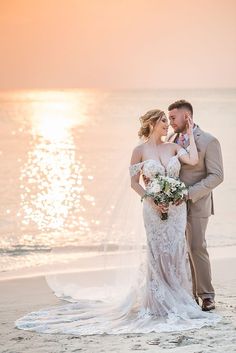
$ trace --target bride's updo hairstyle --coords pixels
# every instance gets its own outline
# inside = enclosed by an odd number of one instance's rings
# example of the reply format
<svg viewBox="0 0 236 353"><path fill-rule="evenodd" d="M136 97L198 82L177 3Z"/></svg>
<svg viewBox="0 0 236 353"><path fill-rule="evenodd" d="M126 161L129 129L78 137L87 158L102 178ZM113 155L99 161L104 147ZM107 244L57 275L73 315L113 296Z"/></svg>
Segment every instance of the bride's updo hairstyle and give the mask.
<svg viewBox="0 0 236 353"><path fill-rule="evenodd" d="M154 110L150 110L145 114L139 118L141 125L141 126L138 132L138 135L140 139L144 137L144 138L148 138L150 135L153 129L156 122L162 118L165 114L164 112L158 109L152 109Z"/></svg>

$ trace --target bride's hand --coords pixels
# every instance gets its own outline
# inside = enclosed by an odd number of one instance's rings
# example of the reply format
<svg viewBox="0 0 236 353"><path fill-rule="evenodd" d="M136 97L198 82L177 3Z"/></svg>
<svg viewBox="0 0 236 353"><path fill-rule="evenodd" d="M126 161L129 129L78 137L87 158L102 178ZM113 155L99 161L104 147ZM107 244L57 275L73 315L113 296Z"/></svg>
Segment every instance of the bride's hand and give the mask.
<svg viewBox="0 0 236 353"><path fill-rule="evenodd" d="M160 210L161 213L167 213L169 209L169 204L159 204L158 206Z"/></svg>
<svg viewBox="0 0 236 353"><path fill-rule="evenodd" d="M169 207L168 205L160 204L156 204L153 199L152 197L147 197L146 199L149 204L150 204L153 209L161 213L164 213L168 212Z"/></svg>
<svg viewBox="0 0 236 353"><path fill-rule="evenodd" d="M190 114L186 113L187 117L187 127L186 134L187 132L188 136L193 135L193 127L194 125L192 117L191 118Z"/></svg>
<svg viewBox="0 0 236 353"><path fill-rule="evenodd" d="M176 206L179 206L180 205L184 202L186 202L186 198L182 197L184 198L180 198L178 199L174 202L172 203Z"/></svg>

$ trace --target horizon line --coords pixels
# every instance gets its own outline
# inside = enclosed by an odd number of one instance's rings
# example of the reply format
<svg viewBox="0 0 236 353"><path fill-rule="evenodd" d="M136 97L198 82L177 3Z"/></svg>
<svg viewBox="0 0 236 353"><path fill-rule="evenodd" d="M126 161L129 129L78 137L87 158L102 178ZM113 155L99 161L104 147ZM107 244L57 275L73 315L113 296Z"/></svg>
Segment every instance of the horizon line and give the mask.
<svg viewBox="0 0 236 353"><path fill-rule="evenodd" d="M95 87L42 87L23 87L15 88L17 87L7 88L0 88L0 92L13 91L47 91L45 90L51 91L74 90L95 91L140 91L171 90L224 90L226 89L231 90L235 90L236 86L212 87L214 86L208 87L196 86L198 87L158 87L130 88L100 87L101 88Z"/></svg>

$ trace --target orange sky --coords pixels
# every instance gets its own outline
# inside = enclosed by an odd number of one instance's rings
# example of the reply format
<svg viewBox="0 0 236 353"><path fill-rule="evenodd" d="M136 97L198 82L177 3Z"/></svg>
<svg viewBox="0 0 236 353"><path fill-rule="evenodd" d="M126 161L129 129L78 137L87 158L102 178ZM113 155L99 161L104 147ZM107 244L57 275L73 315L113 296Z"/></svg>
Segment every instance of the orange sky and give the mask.
<svg viewBox="0 0 236 353"><path fill-rule="evenodd" d="M0 0L0 88L85 88L164 88L207 87L236 87L236 0L86 0Z"/></svg>

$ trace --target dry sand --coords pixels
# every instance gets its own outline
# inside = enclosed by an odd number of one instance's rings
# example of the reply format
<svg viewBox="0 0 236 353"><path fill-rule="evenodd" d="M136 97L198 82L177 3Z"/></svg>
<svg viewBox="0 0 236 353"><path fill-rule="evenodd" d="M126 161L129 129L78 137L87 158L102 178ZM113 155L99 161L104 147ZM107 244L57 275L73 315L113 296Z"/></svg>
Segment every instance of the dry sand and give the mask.
<svg viewBox="0 0 236 353"><path fill-rule="evenodd" d="M133 334L118 335L84 336L78 336L51 334L40 334L32 332L20 330L14 327L14 321L20 317L31 311L35 311L53 305L64 304L65 302L56 298L46 283L44 276L0 281L0 353L41 353L84 352L95 353L104 352L108 353L113 352L121 352L123 353L135 351L144 352L203 353L209 353L236 352L236 258L232 257L233 249L224 250L224 257L220 251L220 255L212 261L213 282L216 290L216 299L217 307L216 312L223 316L222 321L213 328L208 327L197 330L191 330L182 332L168 333Z"/></svg>

